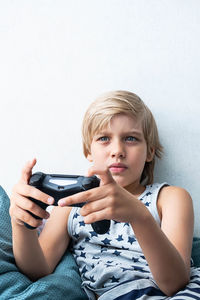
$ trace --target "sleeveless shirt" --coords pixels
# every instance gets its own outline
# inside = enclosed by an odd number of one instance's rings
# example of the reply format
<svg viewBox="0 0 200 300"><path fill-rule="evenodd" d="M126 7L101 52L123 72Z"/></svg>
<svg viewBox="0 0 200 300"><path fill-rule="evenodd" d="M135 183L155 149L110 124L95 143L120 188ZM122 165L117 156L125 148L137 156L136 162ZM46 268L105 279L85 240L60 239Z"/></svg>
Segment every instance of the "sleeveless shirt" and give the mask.
<svg viewBox="0 0 200 300"><path fill-rule="evenodd" d="M80 214L80 208L76 207L73 207L69 216L68 223L68 231L71 238L71 250L78 266L82 281L82 286L90 299L95 299L94 294L100 295L118 286L121 288L124 283L137 281L139 279L149 279L153 282L153 278L148 265L141 248L135 236L132 226L128 223L119 222L111 220L110 228L108 232L104 234L97 234L93 229L91 224L85 224L83 218ZM147 208L160 226L161 222L159 216L157 208L157 201L160 190L168 184L164 183L160 184L156 183L151 185L147 185L145 190L138 198Z"/></svg>

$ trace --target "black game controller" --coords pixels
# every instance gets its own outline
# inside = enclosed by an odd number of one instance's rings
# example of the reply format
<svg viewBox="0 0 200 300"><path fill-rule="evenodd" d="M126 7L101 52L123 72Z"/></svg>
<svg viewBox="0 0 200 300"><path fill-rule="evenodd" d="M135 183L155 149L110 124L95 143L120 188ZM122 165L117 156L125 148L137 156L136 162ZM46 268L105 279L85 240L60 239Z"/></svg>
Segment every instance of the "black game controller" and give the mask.
<svg viewBox="0 0 200 300"><path fill-rule="evenodd" d="M33 186L45 193L53 197L55 201L54 201L53 205L58 206L58 201L62 198L84 191L94 188L99 186L100 180L95 176L87 177L75 175L67 175L49 174L45 174L41 172L37 172L32 175L29 181L29 185ZM99 234L104 234L109 230L110 224L110 220L101 220L91 224L95 232ZM42 208L46 209L48 205L38 200L34 199L30 197L29 199L33 201ZM86 202L77 204L70 206L78 207L82 207ZM36 229L33 227L28 224L24 223L27 228L32 229ZM31 215L37 219L41 219L41 218L28 211ZM63 184L58 184L55 182L60 182Z"/></svg>

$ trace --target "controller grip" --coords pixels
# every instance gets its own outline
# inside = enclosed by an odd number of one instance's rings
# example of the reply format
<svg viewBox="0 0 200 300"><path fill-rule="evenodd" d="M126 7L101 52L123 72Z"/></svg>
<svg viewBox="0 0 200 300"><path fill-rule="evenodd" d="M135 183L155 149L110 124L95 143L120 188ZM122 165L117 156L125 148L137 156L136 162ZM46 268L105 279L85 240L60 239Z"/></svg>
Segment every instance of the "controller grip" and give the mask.
<svg viewBox="0 0 200 300"><path fill-rule="evenodd" d="M38 227L34 227L24 222L25 227L27 227L27 228L32 230L37 228ZM39 219L41 220L43 219L39 217L30 212L29 212L35 219Z"/></svg>
<svg viewBox="0 0 200 300"><path fill-rule="evenodd" d="M44 203L33 198L29 197L30 201L31 200L45 210L46 209L48 205ZM34 227L24 222L24 224L27 228L32 230L37 228L38 227ZM41 220L43 219L33 214L32 212L28 211L28 213L32 215L35 219L39 219Z"/></svg>
<svg viewBox="0 0 200 300"><path fill-rule="evenodd" d="M96 233L101 234L105 234L107 231L108 233L108 231L110 227L110 220L100 220L102 221L98 221L91 224L92 227Z"/></svg>

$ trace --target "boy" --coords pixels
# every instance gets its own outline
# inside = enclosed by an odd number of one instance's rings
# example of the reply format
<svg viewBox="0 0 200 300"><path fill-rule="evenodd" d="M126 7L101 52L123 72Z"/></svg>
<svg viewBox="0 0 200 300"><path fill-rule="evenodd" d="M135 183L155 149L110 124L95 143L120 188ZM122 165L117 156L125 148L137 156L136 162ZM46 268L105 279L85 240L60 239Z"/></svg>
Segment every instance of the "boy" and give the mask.
<svg viewBox="0 0 200 300"><path fill-rule="evenodd" d="M11 199L10 215L12 220L13 236L13 249L17 265L25 274L34 280L52 272L68 247L70 240L73 253L79 268L84 288L90 299L126 299L126 294L134 298L137 292L151 295L170 296L187 285L190 277L190 262L193 232L193 210L191 197L185 190L165 184L153 184L153 172L156 156L161 157L162 149L154 119L149 109L137 95L124 91L115 91L104 95L91 104L84 117L82 130L84 154L93 165L88 172L88 176L99 175L101 182L100 187L59 200L59 207L53 209L51 216L26 197L32 197L46 203L52 204L53 199L28 184L32 169L36 163L35 159L24 167L19 183L14 187ZM110 230L106 234L100 235L94 232L90 224L103 219L111 220ZM36 229L32 231L23 226L25 222L35 227L40 225L40 221L33 218L27 210L43 218L49 218L39 238ZM70 207L68 205L88 201L82 208Z"/></svg>

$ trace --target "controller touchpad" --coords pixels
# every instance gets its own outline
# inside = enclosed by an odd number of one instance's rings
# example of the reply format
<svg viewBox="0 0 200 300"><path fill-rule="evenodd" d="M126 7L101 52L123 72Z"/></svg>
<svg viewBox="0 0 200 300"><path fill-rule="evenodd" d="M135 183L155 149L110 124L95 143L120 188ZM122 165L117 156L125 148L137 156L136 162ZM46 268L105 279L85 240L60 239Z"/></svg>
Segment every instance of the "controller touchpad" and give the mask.
<svg viewBox="0 0 200 300"><path fill-rule="evenodd" d="M62 179L58 179L52 178L54 179L50 179L49 182L59 186L63 186L75 184L77 183L77 180L75 179L64 179L66 178Z"/></svg>

